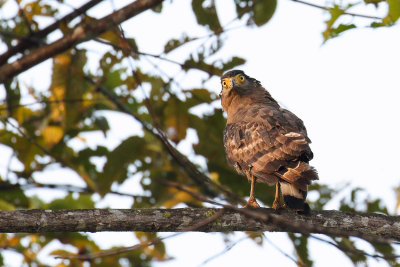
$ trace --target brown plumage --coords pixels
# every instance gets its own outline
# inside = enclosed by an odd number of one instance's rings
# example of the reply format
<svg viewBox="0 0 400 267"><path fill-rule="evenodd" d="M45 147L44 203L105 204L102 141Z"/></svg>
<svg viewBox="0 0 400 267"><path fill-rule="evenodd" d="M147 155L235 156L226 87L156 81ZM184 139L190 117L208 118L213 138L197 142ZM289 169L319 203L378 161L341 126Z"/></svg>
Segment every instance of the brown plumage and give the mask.
<svg viewBox="0 0 400 267"><path fill-rule="evenodd" d="M309 145L311 142L307 135L306 129L302 121L296 115L281 107L261 85L259 81L246 75L243 71L234 70L226 73L221 77L222 90L221 95L222 106L227 114L227 123L224 133L224 144L228 163L236 168L239 173L245 174L251 182L250 198L246 206L259 207L254 197L254 185L256 181L271 184L276 184L276 193L273 208L277 209L281 207L280 200L280 191L287 207L301 211L308 212L309 208L305 201L307 193L307 187L312 181L319 179L316 170L307 163L314 157Z"/></svg>

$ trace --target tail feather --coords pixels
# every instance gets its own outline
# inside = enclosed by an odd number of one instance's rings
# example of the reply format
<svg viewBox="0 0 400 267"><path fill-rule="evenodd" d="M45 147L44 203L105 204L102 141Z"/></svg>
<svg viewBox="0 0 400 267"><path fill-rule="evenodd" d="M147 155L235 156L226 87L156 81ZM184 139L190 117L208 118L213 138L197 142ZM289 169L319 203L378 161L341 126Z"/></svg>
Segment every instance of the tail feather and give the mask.
<svg viewBox="0 0 400 267"><path fill-rule="evenodd" d="M285 203L289 208L301 211L308 212L309 208L308 204L306 203L307 191L308 186L312 180L318 180L318 175L315 169L307 163L301 161L293 163L294 166L291 166L279 171L280 182L283 199Z"/></svg>
<svg viewBox="0 0 400 267"><path fill-rule="evenodd" d="M293 184L290 184L284 181L280 181L281 188L283 199L288 208L298 210L304 210L307 208L304 206L308 206L306 202L305 202L307 194L307 191L302 190L297 187Z"/></svg>

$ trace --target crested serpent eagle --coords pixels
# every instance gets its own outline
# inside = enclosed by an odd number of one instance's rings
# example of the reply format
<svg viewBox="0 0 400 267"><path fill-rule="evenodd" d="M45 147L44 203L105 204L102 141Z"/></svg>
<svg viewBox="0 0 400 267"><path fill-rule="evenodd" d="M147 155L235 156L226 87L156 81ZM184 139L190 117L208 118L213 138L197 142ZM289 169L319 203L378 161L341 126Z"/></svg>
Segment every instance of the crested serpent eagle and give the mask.
<svg viewBox="0 0 400 267"><path fill-rule="evenodd" d="M301 119L291 112L281 107L271 96L258 80L250 77L240 70L233 70L224 74L221 78L222 89L221 94L221 103L224 110L227 114L227 123L224 132L224 143L227 161L241 174L246 175L251 184L250 197L245 207L259 207L254 195L254 187L256 182L263 182L272 185L276 185L275 199L272 206L275 209L286 207L299 211L308 212L310 208L306 202L307 188L311 181L319 179L315 169L309 165L309 161L314 157L309 145L312 141L308 138L306 129ZM281 193L285 204L281 205Z"/></svg>

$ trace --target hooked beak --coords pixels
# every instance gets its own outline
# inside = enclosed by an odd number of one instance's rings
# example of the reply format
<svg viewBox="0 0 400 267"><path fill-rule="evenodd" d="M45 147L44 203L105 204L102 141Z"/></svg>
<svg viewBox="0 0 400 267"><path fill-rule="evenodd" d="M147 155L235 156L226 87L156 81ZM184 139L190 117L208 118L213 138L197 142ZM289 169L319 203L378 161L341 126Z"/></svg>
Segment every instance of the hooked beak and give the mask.
<svg viewBox="0 0 400 267"><path fill-rule="evenodd" d="M224 80L228 83L227 84L226 88L230 91L236 84L234 78L227 78Z"/></svg>
<svg viewBox="0 0 400 267"><path fill-rule="evenodd" d="M221 91L222 92L218 95L221 97L222 95L222 93L224 90L228 93L225 93L225 95L229 95L232 89L236 86L236 82L235 82L234 78L226 78L222 81L225 83L226 83L226 84Z"/></svg>

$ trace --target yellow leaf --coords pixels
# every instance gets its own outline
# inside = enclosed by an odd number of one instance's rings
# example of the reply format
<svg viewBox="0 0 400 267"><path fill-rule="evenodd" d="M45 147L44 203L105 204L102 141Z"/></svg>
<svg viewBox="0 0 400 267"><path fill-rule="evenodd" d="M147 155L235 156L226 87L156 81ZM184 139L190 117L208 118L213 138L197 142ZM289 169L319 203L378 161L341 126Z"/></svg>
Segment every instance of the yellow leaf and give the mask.
<svg viewBox="0 0 400 267"><path fill-rule="evenodd" d="M8 202L5 201L0 199L0 210L13 210L16 208L13 205Z"/></svg>
<svg viewBox="0 0 400 267"><path fill-rule="evenodd" d="M63 130L62 128L58 126L53 126L52 125L45 127L41 132L45 142L47 145L51 146L59 142L63 136Z"/></svg>
<svg viewBox="0 0 400 267"><path fill-rule="evenodd" d="M87 142L87 139L84 137L78 134L76 137L77 139L85 143Z"/></svg>
<svg viewBox="0 0 400 267"><path fill-rule="evenodd" d="M8 245L11 247L17 246L18 245L20 241L20 237L16 236L15 236L11 238L10 237Z"/></svg>
<svg viewBox="0 0 400 267"><path fill-rule="evenodd" d="M57 55L54 59L56 64L61 65L66 65L70 63L71 59L69 55L65 54L61 54Z"/></svg>
<svg viewBox="0 0 400 267"><path fill-rule="evenodd" d="M51 104L51 119L54 121L62 121L65 115L65 103L61 101L65 99L65 87L63 86L54 86L51 90L52 94L49 99L55 102Z"/></svg>
<svg viewBox="0 0 400 267"><path fill-rule="evenodd" d="M193 198L190 194L187 193L174 188L170 188L169 191L170 194L173 194L173 197L163 203L163 206L167 208L171 208L175 206L180 203L195 203L200 205L200 203L197 199ZM188 189L194 192L198 192L199 191L198 188L192 188L188 188Z"/></svg>
<svg viewBox="0 0 400 267"><path fill-rule="evenodd" d="M28 108L24 107L19 107L16 112L15 117L20 125L21 124L26 120L24 119L26 119L32 116L33 114L32 110Z"/></svg>
<svg viewBox="0 0 400 267"><path fill-rule="evenodd" d="M215 172L211 172L210 175L210 179L214 182L218 183L219 185L219 173Z"/></svg>

